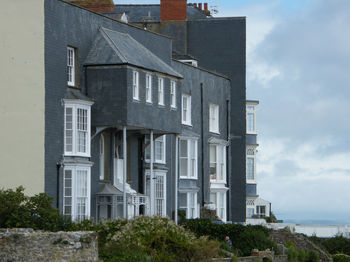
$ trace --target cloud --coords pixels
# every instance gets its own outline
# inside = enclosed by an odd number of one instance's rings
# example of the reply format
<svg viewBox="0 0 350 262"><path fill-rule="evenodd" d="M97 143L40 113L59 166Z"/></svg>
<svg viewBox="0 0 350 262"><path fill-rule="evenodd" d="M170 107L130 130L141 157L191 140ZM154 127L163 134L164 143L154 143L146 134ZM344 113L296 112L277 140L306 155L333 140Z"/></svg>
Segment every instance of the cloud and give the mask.
<svg viewBox="0 0 350 262"><path fill-rule="evenodd" d="M350 2L346 0L327 1L323 0L309 0L298 12L277 16L273 14L276 10L276 5L270 5L254 19L248 18L248 35L250 27L260 26L259 19L265 19L272 15L273 25L252 47L247 54L247 98L260 100L257 113L259 146L258 163L258 182L259 194L272 202L273 209L282 216L315 217L325 216L342 218L350 215L350 210L345 207L346 199L350 199L348 187L350 180L350 123L349 119L350 105L350 73L350 35L346 33L350 27Z"/></svg>

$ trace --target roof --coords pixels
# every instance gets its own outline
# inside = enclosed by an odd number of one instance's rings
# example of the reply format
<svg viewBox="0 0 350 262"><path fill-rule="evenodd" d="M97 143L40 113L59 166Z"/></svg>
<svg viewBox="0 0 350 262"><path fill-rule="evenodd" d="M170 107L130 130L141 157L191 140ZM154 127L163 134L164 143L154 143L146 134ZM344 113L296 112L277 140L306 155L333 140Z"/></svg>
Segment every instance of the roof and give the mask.
<svg viewBox="0 0 350 262"><path fill-rule="evenodd" d="M64 99L81 100L86 101L93 102L93 100L82 93L80 90L71 88L67 88L64 98Z"/></svg>
<svg viewBox="0 0 350 262"><path fill-rule="evenodd" d="M101 191L96 194L97 195L122 195L123 193L115 187L113 185L106 183Z"/></svg>
<svg viewBox="0 0 350 262"><path fill-rule="evenodd" d="M101 27L97 36L94 41L87 57L84 63L86 65L114 65L127 64L145 69L162 73L182 79L182 75L177 72L169 65L162 60L128 34L115 31Z"/></svg>
<svg viewBox="0 0 350 262"><path fill-rule="evenodd" d="M145 5L139 4L137 5L115 5L114 12L119 14L126 13L128 17L129 22L138 22L146 21L160 22L160 4L153 4ZM195 19L206 18L206 16L196 7L192 5L187 5L187 19L192 20L190 19ZM104 13L105 15L114 17L114 14L108 13Z"/></svg>

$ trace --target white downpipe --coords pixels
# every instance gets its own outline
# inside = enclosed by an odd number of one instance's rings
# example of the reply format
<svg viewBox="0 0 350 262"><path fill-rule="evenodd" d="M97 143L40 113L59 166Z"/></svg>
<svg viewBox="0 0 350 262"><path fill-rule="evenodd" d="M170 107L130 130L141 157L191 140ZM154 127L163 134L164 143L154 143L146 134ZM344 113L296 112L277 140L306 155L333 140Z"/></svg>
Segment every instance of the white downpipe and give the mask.
<svg viewBox="0 0 350 262"><path fill-rule="evenodd" d="M178 142L179 140L178 135L175 135L175 191L175 223L178 224Z"/></svg>
<svg viewBox="0 0 350 262"><path fill-rule="evenodd" d="M123 215L124 219L127 219L127 207L126 190L126 184L127 166L127 151L126 132L126 128L124 125L123 130Z"/></svg>
<svg viewBox="0 0 350 262"><path fill-rule="evenodd" d="M154 176L153 171L154 151L153 134L153 130L151 130L150 137L150 197L151 211L151 215L152 217L155 213L155 209L154 204L155 204L154 187Z"/></svg>

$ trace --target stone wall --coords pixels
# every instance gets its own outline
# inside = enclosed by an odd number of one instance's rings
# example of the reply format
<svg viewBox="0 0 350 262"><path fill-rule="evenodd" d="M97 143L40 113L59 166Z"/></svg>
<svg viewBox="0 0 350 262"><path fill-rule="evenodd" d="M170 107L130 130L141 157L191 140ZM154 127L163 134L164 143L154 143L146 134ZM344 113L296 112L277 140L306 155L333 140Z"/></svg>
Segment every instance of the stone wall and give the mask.
<svg viewBox="0 0 350 262"><path fill-rule="evenodd" d="M99 261L98 256L97 235L93 232L55 232L35 231L32 229L18 229L0 229L0 262L4 261L8 262L23 261L29 262L54 261L72 261L76 262L83 261Z"/></svg>

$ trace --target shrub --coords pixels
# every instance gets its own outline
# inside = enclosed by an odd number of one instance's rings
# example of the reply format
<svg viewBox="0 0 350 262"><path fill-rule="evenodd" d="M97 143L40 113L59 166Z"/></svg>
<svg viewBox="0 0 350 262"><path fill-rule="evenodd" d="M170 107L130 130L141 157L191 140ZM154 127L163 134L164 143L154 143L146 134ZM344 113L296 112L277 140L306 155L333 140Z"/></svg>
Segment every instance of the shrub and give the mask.
<svg viewBox="0 0 350 262"><path fill-rule="evenodd" d="M62 229L60 227L64 225L64 220L60 215L57 209L52 207L52 202L53 198L48 196L47 194L41 193L34 196L30 197L24 195L24 188L21 186L14 190L10 189L6 190L0 188L0 227L9 228L14 228L18 227L38 229L53 231L56 231Z"/></svg>
<svg viewBox="0 0 350 262"><path fill-rule="evenodd" d="M333 261L336 262L350 262L350 256L345 254L336 254L331 257L333 257Z"/></svg>
<svg viewBox="0 0 350 262"><path fill-rule="evenodd" d="M183 227L175 225L175 223L167 218L155 217L139 217L127 222L124 221L108 242L101 249L101 258L105 261L124 261L120 259L128 258L125 261L209 261L218 254L219 244L217 241L208 241L205 237L197 238L193 233L186 231Z"/></svg>
<svg viewBox="0 0 350 262"><path fill-rule="evenodd" d="M183 225L185 228L190 230L195 233L197 237L203 236L207 236L212 239L223 241L227 235L229 236L232 242L232 247L238 251L239 255L247 256L251 255L251 251L255 248L261 250L272 249L278 252L277 246L273 241L269 239L269 234L270 230L262 226L254 226L250 225L246 226L235 224L213 224L210 219L197 219L193 220L186 220Z"/></svg>

